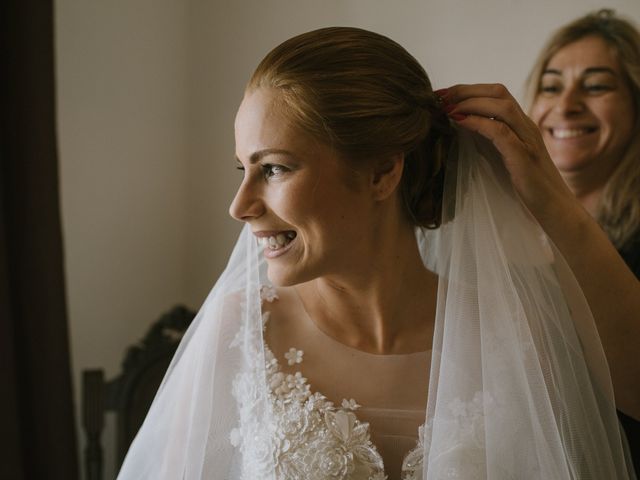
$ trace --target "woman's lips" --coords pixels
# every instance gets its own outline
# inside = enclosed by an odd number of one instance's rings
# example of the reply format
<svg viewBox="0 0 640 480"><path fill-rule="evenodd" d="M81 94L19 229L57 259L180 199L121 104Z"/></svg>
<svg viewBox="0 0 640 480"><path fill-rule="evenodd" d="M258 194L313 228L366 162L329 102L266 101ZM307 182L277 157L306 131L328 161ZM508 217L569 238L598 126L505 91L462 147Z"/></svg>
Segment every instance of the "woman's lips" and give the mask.
<svg viewBox="0 0 640 480"><path fill-rule="evenodd" d="M579 138L590 134L596 131L596 127L556 127L554 128L548 128L550 135L555 139L561 140Z"/></svg>

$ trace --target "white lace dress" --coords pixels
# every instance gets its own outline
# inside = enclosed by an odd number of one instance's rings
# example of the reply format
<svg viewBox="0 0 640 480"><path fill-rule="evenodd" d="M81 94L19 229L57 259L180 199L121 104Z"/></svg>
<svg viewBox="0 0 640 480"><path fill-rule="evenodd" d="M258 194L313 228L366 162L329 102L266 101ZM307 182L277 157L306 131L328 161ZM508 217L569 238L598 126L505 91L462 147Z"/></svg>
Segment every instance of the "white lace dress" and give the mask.
<svg viewBox="0 0 640 480"><path fill-rule="evenodd" d="M268 478L267 466L276 464L276 480L324 480L335 479L376 480L389 479L416 480L422 478L424 406L426 402L426 373L431 352L420 352L416 354L383 356L363 353L347 347L324 335L307 322L305 331L293 332L298 324L287 326L287 337L296 338L310 346L310 352L292 345L277 359L273 352L278 350L271 345L264 354L269 392L274 421L266 427L257 421L253 412L257 369L239 374L235 379L233 393L238 403L240 423L231 433L231 442L242 454L242 478L249 480ZM377 392L376 375L398 378L397 371L409 371L409 379L398 379L400 385L412 381L411 377L421 376L424 393L412 399L402 392L397 392L393 401L398 408L390 408L385 391ZM305 365L316 363L316 369L310 368L310 373L323 372L312 376L326 386L334 400L311 388L316 386L305 377ZM278 298L273 288L263 288L262 300L272 302ZM341 369L358 363L362 357L366 362L350 377ZM373 403L370 408L360 406L358 392ZM339 391L357 393L340 399ZM263 316L265 330L270 315L267 311ZM308 358L318 343L318 348L313 358ZM256 358L260 358L261 352L255 351ZM337 383L337 389L330 388Z"/></svg>

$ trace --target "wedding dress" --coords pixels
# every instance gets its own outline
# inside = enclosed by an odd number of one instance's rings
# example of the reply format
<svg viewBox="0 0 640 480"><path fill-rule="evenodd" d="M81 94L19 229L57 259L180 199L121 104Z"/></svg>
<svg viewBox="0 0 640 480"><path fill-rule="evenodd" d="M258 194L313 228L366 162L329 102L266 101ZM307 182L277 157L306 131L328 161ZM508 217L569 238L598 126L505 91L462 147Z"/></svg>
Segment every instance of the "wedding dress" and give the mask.
<svg viewBox="0 0 640 480"><path fill-rule="evenodd" d="M266 336L277 340L265 347L266 372L274 418L273 431L261 433L255 441L261 427L252 416L246 393L262 374L261 369L239 375L234 384L234 394L240 407L240 425L231 432L232 443L242 451L244 462L244 478L264 478L266 473L260 457L265 454L257 444L272 446L268 454L275 458L276 478L320 480L328 478L383 479L386 471L389 479L415 480L421 477L422 445L418 434L425 420L426 399L430 351L398 355L379 355L363 352L342 344L322 332L305 313L294 289L277 289L263 286L261 293ZM281 318L277 334L268 331L275 318L269 304L283 301L293 304L294 313L289 320ZM261 347L258 342L254 355L258 354Z"/></svg>
<svg viewBox="0 0 640 480"><path fill-rule="evenodd" d="M284 325L287 335L278 334L280 317L270 314L291 290L270 288L257 240L245 226L227 266L185 336L118 476L119 480L263 479L267 480L330 479L380 480L384 478L494 480L624 480L636 478L626 463L608 368L591 313L573 275L556 249L518 199L498 156L484 140L460 131L459 148L452 152L447 168L442 227L433 231L416 229L416 238L426 266L440 276L433 342L421 352L395 358L358 353L327 336L301 313L294 327Z"/></svg>

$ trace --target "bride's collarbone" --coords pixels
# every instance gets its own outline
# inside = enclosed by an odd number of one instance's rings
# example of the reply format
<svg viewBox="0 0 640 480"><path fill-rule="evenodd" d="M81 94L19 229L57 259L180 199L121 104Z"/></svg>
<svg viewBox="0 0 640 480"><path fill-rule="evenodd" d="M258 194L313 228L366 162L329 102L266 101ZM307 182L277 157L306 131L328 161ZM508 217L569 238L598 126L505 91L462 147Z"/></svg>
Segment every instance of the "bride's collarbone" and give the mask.
<svg viewBox="0 0 640 480"><path fill-rule="evenodd" d="M292 347L305 346L309 348L310 342L318 338L318 333L322 337L327 337L347 347L366 353L381 355L400 355L426 351L431 349L435 311L435 306L427 302L416 306L401 320L394 317L393 321L402 324L392 332L379 331L376 336L371 334L371 325L358 324L356 316L344 315L339 318L334 318L319 309L309 312L295 287L279 287L273 291L277 294L270 301L263 301L263 312L269 315L265 330L265 340L275 354L286 352ZM386 336L381 343L379 340L381 336Z"/></svg>

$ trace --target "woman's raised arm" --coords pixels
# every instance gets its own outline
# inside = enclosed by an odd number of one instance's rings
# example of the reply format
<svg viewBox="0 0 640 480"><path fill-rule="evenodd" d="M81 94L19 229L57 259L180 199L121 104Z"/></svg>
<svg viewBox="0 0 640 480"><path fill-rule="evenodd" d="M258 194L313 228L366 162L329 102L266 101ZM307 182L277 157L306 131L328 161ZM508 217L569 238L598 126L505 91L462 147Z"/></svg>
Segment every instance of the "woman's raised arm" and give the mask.
<svg viewBox="0 0 640 480"><path fill-rule="evenodd" d="M640 349L640 283L629 269L598 224L580 204L565 184L549 156L537 126L530 120L504 86L497 84L478 84L474 85L457 85L437 92L444 101L446 111L460 126L480 134L490 140L502 156L518 194L565 258L581 287L592 311L610 368L618 409L640 420L640 364L638 353Z"/></svg>

